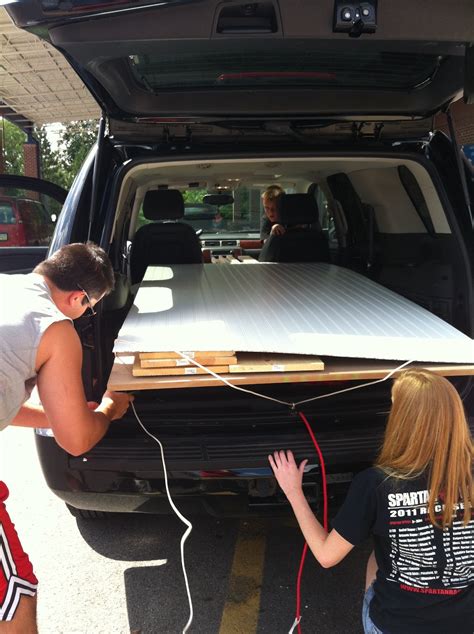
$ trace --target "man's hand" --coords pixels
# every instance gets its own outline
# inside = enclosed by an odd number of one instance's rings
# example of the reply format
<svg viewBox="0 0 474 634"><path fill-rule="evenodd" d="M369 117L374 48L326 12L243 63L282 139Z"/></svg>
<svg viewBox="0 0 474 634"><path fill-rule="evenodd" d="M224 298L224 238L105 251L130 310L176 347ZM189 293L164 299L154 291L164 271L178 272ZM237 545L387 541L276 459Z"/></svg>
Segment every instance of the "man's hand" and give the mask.
<svg viewBox="0 0 474 634"><path fill-rule="evenodd" d="M273 455L268 456L271 467L278 482L281 488L289 500L302 493L302 482L304 470L308 460L303 460L299 466L297 466L292 452L289 449L287 452L283 451L277 452L276 450Z"/></svg>
<svg viewBox="0 0 474 634"><path fill-rule="evenodd" d="M127 410L130 404L135 398L130 394L119 392L106 391L99 406L95 410L101 412L110 420L117 420L123 417Z"/></svg>
<svg viewBox="0 0 474 634"><path fill-rule="evenodd" d="M271 235L283 235L286 231L286 230L284 226L280 224L274 224L271 229Z"/></svg>

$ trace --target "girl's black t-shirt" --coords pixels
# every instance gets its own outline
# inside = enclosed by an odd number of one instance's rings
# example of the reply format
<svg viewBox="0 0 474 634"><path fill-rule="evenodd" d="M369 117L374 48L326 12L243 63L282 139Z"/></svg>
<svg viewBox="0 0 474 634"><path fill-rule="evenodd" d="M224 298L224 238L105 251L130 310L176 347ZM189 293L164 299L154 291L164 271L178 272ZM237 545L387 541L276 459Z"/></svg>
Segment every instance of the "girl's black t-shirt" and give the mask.
<svg viewBox="0 0 474 634"><path fill-rule="evenodd" d="M378 468L370 468L358 474L352 482L347 498L333 522L333 526L341 536L356 546L372 535L378 568L374 589L375 594L370 606L370 616L376 626L386 634L474 634L474 518L465 526L463 522L463 505L459 504L452 526L442 531L431 524L428 513L428 494L426 478L400 479L388 476ZM441 514L442 506L438 500L434 512Z"/></svg>

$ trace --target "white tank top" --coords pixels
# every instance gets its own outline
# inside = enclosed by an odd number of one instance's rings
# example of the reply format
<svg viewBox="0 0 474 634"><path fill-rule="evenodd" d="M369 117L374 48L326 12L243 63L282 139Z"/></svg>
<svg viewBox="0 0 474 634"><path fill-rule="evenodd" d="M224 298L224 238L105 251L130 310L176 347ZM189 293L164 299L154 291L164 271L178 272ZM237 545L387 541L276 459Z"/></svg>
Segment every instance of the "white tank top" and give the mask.
<svg viewBox="0 0 474 634"><path fill-rule="evenodd" d="M35 364L37 351L42 335L51 324L68 319L56 306L52 300L49 289L42 276L32 273L27 275L18 274L14 275L0 274L0 430L4 429L16 415L24 402L28 399L36 382Z"/></svg>

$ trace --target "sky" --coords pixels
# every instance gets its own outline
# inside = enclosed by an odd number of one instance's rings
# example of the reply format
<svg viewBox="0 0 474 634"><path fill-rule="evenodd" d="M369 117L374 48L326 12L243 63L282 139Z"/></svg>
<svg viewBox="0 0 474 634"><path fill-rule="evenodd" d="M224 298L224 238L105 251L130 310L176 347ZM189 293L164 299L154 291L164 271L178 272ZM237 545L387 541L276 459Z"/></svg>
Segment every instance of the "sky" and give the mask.
<svg viewBox="0 0 474 634"><path fill-rule="evenodd" d="M65 127L60 123L54 123L50 124L46 124L46 131L47 137L51 145L53 150L57 150L58 146L59 137L61 130Z"/></svg>

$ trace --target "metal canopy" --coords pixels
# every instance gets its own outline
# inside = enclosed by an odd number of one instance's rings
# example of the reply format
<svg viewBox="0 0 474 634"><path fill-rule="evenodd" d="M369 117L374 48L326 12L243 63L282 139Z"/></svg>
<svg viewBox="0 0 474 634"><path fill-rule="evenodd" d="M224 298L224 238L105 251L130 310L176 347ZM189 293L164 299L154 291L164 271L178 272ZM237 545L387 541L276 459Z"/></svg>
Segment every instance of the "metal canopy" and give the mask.
<svg viewBox="0 0 474 634"><path fill-rule="evenodd" d="M62 54L49 44L25 31L18 29L12 22L5 9L0 6L0 114L27 131L34 125L56 122L66 122L100 117L100 112L97 104Z"/></svg>

